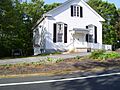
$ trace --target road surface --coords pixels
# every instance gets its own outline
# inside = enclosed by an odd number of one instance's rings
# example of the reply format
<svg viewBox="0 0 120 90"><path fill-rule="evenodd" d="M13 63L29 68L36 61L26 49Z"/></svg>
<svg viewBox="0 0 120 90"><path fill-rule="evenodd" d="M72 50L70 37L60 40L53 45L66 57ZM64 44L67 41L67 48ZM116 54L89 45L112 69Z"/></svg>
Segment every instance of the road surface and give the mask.
<svg viewBox="0 0 120 90"><path fill-rule="evenodd" d="M80 73L69 75L64 76L66 77L62 76L46 77L38 77L40 76L34 77L19 78L7 79L0 79L0 90L120 90L120 72L116 72L114 73L115 72L107 74L92 75L82 76L78 74Z"/></svg>

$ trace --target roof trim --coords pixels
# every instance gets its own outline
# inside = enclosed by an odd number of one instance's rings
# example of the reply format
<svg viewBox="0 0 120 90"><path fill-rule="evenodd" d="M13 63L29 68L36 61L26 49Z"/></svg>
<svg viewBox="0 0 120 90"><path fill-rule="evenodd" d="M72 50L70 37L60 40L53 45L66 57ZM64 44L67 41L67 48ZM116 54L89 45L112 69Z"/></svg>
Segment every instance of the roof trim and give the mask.
<svg viewBox="0 0 120 90"><path fill-rule="evenodd" d="M42 19L41 17L33 27L32 30L34 30L46 17L51 17L51 15L49 14L43 14Z"/></svg>
<svg viewBox="0 0 120 90"><path fill-rule="evenodd" d="M66 1L60 5L55 8L54 8L46 13L47 14L52 13L50 12L54 11L59 8L63 6L64 5L65 5L70 2L74 0L68 0Z"/></svg>
<svg viewBox="0 0 120 90"><path fill-rule="evenodd" d="M100 18L100 21L105 21L105 19L100 15L91 7L83 0L80 0L83 4L91 10L96 16ZM46 14L50 14L53 10L54 11L59 8L63 6L64 5L65 5L70 2L74 0L68 0L66 1L59 6L47 12Z"/></svg>
<svg viewBox="0 0 120 90"><path fill-rule="evenodd" d="M56 10L64 5L65 5L70 2L74 0L68 0L66 1L57 7L49 11L45 14L43 14L42 19L41 17L33 27L32 29L36 29L35 28L39 23L40 25L40 21L41 22L47 17L52 16L50 14L51 12ZM93 9L83 0L80 1L91 10L94 14L100 18L100 21L105 21L105 19L101 16Z"/></svg>
<svg viewBox="0 0 120 90"><path fill-rule="evenodd" d="M105 19L100 15L91 7L83 0L80 0L83 1L81 2L85 4L84 5L88 7L94 14L100 18L100 21L105 21Z"/></svg>

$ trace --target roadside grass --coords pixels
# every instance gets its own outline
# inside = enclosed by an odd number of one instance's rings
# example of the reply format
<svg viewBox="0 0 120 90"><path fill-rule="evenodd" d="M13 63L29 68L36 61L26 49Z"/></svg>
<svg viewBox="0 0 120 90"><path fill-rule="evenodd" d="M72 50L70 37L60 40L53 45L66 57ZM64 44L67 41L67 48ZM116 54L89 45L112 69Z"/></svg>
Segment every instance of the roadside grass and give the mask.
<svg viewBox="0 0 120 90"><path fill-rule="evenodd" d="M93 51L90 56L91 59L98 60L102 60L113 59L120 58L120 53L111 51L112 52L107 52L103 50L95 50L97 51Z"/></svg>
<svg viewBox="0 0 120 90"><path fill-rule="evenodd" d="M106 52L103 50L98 50L93 52L92 51L91 55L85 56L77 56L73 58L69 59L55 58L51 58L47 57L45 60L41 60L37 62L25 63L14 64L10 64L0 65L0 78L9 78L20 77L37 76L51 76L64 74L68 74L76 72L85 72L83 73L89 72L93 73L98 72L100 72L110 68L116 68L116 67L120 68L120 54L116 52ZM118 62L117 60L118 57ZM113 61L108 61L111 60Z"/></svg>
<svg viewBox="0 0 120 90"><path fill-rule="evenodd" d="M40 54L35 56L17 56L5 57L1 58L0 56L0 60L3 60L8 59L9 61L9 59L22 58L26 58L39 56L44 56L55 55L62 54L62 52L60 52L56 51L58 52L45 53Z"/></svg>

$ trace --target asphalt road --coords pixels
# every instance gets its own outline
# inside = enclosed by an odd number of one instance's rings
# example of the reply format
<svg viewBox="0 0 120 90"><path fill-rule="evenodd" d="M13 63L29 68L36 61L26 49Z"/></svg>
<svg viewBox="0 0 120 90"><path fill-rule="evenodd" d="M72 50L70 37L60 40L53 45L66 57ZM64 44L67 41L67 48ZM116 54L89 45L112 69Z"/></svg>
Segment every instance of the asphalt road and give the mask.
<svg viewBox="0 0 120 90"><path fill-rule="evenodd" d="M78 78L78 75L78 74L74 76L76 78L78 79L66 79L65 79L66 78L61 76L49 77L38 77L40 76L34 77L21 78L7 79L0 79L0 85L4 84L3 83L7 85L0 86L0 90L120 90L120 73L118 74L111 74L105 75L107 74L102 74L101 76L97 76L97 74L95 77L83 76L86 78ZM46 81L44 80L49 80L50 82L40 82L34 83L37 81ZM30 83L26 84L22 82L31 82L31 85ZM57 80L58 80L58 81L50 81L50 80L54 80L52 79ZM13 82L14 82L13 85L8 85ZM18 85L14 85L14 83L18 83L18 84ZM70 78L71 76L68 75L69 77ZM19 83L21 83L23 84L19 84ZM62 80L60 79L64 79L63 80ZM73 73L72 77L73 75L74 75ZM60 82L59 80L61 80Z"/></svg>

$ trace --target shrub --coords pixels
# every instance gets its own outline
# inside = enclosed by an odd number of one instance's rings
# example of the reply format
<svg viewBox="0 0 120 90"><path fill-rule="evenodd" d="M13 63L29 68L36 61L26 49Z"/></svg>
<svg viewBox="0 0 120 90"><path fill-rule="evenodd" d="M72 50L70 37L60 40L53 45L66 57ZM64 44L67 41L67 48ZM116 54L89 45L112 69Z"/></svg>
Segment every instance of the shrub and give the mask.
<svg viewBox="0 0 120 90"><path fill-rule="evenodd" d="M48 56L47 60L48 64L49 62L52 63L57 63L63 61L65 59L59 58L58 59L50 58Z"/></svg>
<svg viewBox="0 0 120 90"><path fill-rule="evenodd" d="M90 58L97 59L98 59L99 56L105 53L105 51L103 50L96 50L92 52L90 56Z"/></svg>
<svg viewBox="0 0 120 90"><path fill-rule="evenodd" d="M104 53L106 54L108 58L114 58L112 59L116 58L119 58L120 56L120 54L116 52L110 52L108 53Z"/></svg>
<svg viewBox="0 0 120 90"><path fill-rule="evenodd" d="M56 63L64 61L64 59L60 58L58 59L57 59Z"/></svg>
<svg viewBox="0 0 120 90"><path fill-rule="evenodd" d="M120 54L116 52L111 52L99 51L96 51L92 52L92 53L90 57L93 59L104 60L108 59L112 59L119 58L120 56Z"/></svg>
<svg viewBox="0 0 120 90"><path fill-rule="evenodd" d="M73 59L80 59L82 57L79 56L77 56Z"/></svg>
<svg viewBox="0 0 120 90"><path fill-rule="evenodd" d="M52 54L62 54L62 52L57 52L59 51L51 53Z"/></svg>

